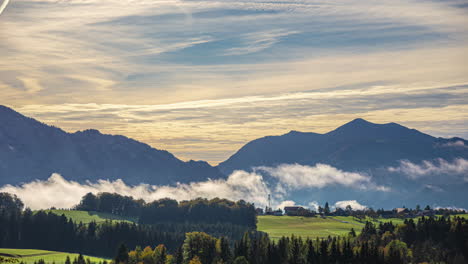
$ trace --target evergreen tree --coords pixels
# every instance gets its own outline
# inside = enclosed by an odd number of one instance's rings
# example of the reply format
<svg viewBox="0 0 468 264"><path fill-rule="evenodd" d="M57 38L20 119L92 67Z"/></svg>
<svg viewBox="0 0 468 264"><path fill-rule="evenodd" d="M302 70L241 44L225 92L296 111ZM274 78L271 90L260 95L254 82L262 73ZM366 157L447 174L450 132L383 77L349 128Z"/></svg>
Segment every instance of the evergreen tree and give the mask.
<svg viewBox="0 0 468 264"><path fill-rule="evenodd" d="M124 263L128 263L129 257L127 247L124 245L126 244L121 244L118 249L117 254L114 260L116 264ZM84 264L82 263L77 263L80 264ZM80 255L81 257L81 254Z"/></svg>
<svg viewBox="0 0 468 264"><path fill-rule="evenodd" d="M231 252L228 239L225 237L221 237L221 238L217 240L216 247L217 254L221 260L225 263L229 263L231 260Z"/></svg>
<svg viewBox="0 0 468 264"><path fill-rule="evenodd" d="M307 263L310 264L316 264L318 262L317 255L315 251L315 249L313 245L313 241L309 239L307 241Z"/></svg>
<svg viewBox="0 0 468 264"><path fill-rule="evenodd" d="M323 211L325 215L329 215L330 214L330 210L328 202L325 203L324 211Z"/></svg>
<svg viewBox="0 0 468 264"><path fill-rule="evenodd" d="M299 237L292 236L291 239L291 244L290 248L291 251L289 263L292 264L305 264L305 256L304 254L305 250L302 239Z"/></svg>

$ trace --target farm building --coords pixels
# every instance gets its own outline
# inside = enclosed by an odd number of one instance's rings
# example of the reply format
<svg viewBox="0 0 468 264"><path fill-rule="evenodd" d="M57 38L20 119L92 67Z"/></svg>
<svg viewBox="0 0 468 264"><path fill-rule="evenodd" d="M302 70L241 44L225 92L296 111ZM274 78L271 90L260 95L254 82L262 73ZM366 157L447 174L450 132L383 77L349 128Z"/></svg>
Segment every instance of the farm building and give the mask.
<svg viewBox="0 0 468 264"><path fill-rule="evenodd" d="M300 211L305 210L303 207L299 206L286 206L288 207L284 207L285 214L289 216L295 216L299 215Z"/></svg>
<svg viewBox="0 0 468 264"><path fill-rule="evenodd" d="M283 214L282 210L281 209L277 209L279 210L273 211L273 215L278 216L282 216Z"/></svg>

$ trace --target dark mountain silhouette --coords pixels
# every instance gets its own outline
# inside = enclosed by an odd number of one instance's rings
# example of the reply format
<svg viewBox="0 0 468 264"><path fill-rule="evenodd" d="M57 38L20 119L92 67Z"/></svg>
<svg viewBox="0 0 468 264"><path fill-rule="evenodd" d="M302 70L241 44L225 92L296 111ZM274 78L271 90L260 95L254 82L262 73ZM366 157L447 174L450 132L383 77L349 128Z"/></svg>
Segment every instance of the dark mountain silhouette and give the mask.
<svg viewBox="0 0 468 264"><path fill-rule="evenodd" d="M244 146L236 153L218 166L223 173L227 175L235 170L241 170L252 171L254 167L263 166L274 167L281 164L296 164L313 166L318 163L327 164L342 170L350 172L356 172L369 176L376 185L387 187L389 191L383 191L376 189L368 189L364 190L340 185L330 185L323 188L305 188L288 192L282 199L293 200L300 204L306 204L311 201L325 201L334 202L344 200L357 200L366 205L376 207L413 206L417 204L428 204L436 206L455 206L468 208L466 193L468 189L468 177L458 174L438 173L412 178L400 172L390 172L389 167L398 167L403 159L419 165L426 161L439 165L440 159L453 163L458 159L468 159L468 142L460 138L443 139L431 136L395 123L381 124L375 124L362 119L356 119L326 134L308 133L293 131L280 136L268 136L251 141ZM267 182L276 182L269 174L263 174Z"/></svg>
<svg viewBox="0 0 468 264"><path fill-rule="evenodd" d="M398 166L401 160L406 160L416 163L427 161L439 162L441 158L451 163L456 159L468 159L468 142L460 138L447 139L434 137L394 123L376 124L360 119L354 120L330 132L322 134L293 131L281 136L268 136L251 141L226 161L214 168L204 161L195 161L183 162L167 151L156 149L148 145L123 136L103 134L93 129L71 133L24 116L7 107L0 106L0 185L21 183L47 179L54 172L59 173L67 179L82 182L89 180L94 182L100 179L121 179L128 184L174 184L178 182L193 182L226 177L234 170L244 170L249 171L258 166L274 166L282 164L297 164L314 166L318 163L327 164L342 170L362 173L371 177L374 184L387 187L392 191L381 191L377 189L364 190L340 185L330 185L323 188L306 188L288 192L284 199L289 199L305 204L311 201L324 201L357 200L367 205L390 207L415 204L448 205L467 207L466 194L468 187L468 178L464 175L434 175L415 179L401 173L389 172L388 166ZM264 179L274 187L275 179L266 174Z"/></svg>
<svg viewBox="0 0 468 264"><path fill-rule="evenodd" d="M314 165L318 163L325 163L344 170L361 171L383 167L398 165L399 160L408 160L414 162L418 162L440 158L451 160L455 158L468 158L468 148L446 147L449 143L462 142L466 145L467 141L460 138L447 139L434 137L420 132L414 129L410 129L395 123L381 124L375 124L362 119L356 119L330 132L324 134L308 133L293 131L280 136L268 136L251 141L244 146L236 153L218 166L223 173L228 174L237 169L248 170L256 166L273 166L286 163L296 163L304 165Z"/></svg>
<svg viewBox="0 0 468 264"><path fill-rule="evenodd" d="M74 133L68 133L58 128L44 124L33 119L24 116L5 106L0 106L0 184L15 184L40 179L46 179L53 173L59 173L68 179L79 181L105 179L123 179L126 183L137 184L142 182L152 184L173 184L177 182L183 182L202 181L208 178L219 178L224 176L217 169L202 161L195 161L183 162L167 151L155 149L148 145L126 137L117 135L105 135L96 130L87 130Z"/></svg>

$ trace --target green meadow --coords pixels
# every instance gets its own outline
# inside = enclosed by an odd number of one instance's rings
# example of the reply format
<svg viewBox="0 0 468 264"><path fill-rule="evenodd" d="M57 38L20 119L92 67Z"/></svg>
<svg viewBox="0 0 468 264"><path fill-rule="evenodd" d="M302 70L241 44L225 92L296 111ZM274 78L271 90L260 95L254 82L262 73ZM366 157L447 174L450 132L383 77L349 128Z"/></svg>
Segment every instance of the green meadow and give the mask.
<svg viewBox="0 0 468 264"><path fill-rule="evenodd" d="M304 237L317 238L346 235L350 232L351 228L354 228L355 232L358 234L364 226L366 221L372 222L375 224L382 222L391 222L396 225L402 224L405 219L397 218L379 218L375 220L368 217L363 220L348 216L336 216L323 218L319 217L282 216L275 216L263 215L258 217L257 230L268 233L271 238L276 240L284 236L288 236L292 235ZM468 218L468 214L456 215L459 217Z"/></svg>
<svg viewBox="0 0 468 264"><path fill-rule="evenodd" d="M123 217L107 213L88 211L64 210L44 210L47 212L51 212L58 215L64 215L68 218L73 220L74 222L86 224L95 221L93 222L99 223L104 222L107 220L117 221L132 222L137 222L136 218L127 217Z"/></svg>
<svg viewBox="0 0 468 264"><path fill-rule="evenodd" d="M327 218L313 217L285 216L258 216L257 230L265 232L273 239L278 239L284 236L289 236L293 234L297 236L315 238L319 237L340 236L348 234L353 227L357 233L361 230L364 225L363 223L356 222L349 219L340 219L328 217Z"/></svg>
<svg viewBox="0 0 468 264"><path fill-rule="evenodd" d="M463 218L468 219L468 214L459 214L461 215L457 215L455 216Z"/></svg>
<svg viewBox="0 0 468 264"><path fill-rule="evenodd" d="M32 264L38 260L43 259L47 263L51 263L60 264L65 263L66 257L69 256L71 260L78 257L79 254L62 252L41 250L31 249L20 249L0 248L0 256L18 259L18 261L28 264ZM86 260L89 258L92 263L97 263L105 261L103 260L109 261L109 259L100 258L96 257L88 256L84 256Z"/></svg>

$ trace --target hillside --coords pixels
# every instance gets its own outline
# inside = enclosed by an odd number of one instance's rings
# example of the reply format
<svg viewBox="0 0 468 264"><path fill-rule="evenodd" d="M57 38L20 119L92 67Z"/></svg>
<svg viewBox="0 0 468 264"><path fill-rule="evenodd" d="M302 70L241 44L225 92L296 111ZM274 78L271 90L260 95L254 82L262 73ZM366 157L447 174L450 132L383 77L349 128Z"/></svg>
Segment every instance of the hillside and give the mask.
<svg viewBox="0 0 468 264"><path fill-rule="evenodd" d="M270 216L267 215L263 216L258 216L258 230L269 234L270 238L276 240L284 236L292 236L290 235L300 236L304 238L325 238L329 236L340 236L347 235L353 227L357 233L361 230L364 224L338 220L330 218L310 217L284 216Z"/></svg>
<svg viewBox="0 0 468 264"><path fill-rule="evenodd" d="M74 222L79 223L87 224L91 222L101 223L110 220L118 222L138 222L137 219L128 217L123 217L107 213L90 211L68 210L45 210L46 212L50 212L60 216L63 215L69 219L72 219Z"/></svg>
<svg viewBox="0 0 468 264"><path fill-rule="evenodd" d="M293 235L305 238L325 238L329 236L344 236L348 234L353 227L357 235L359 234L367 221L373 222L374 224L391 222L395 225L403 224L405 219L399 218L378 218L375 222L370 218L360 221L353 217L349 216L336 216L323 218L317 217L282 216L260 215L262 216L258 216L258 230L269 234L271 239L276 240L283 236L287 237ZM468 214L460 214L457 217L468 219ZM417 221L421 217L417 217L412 220Z"/></svg>
<svg viewBox="0 0 468 264"><path fill-rule="evenodd" d="M68 255L72 262L74 258L77 258L79 254L54 251L41 250L33 249L20 249L4 248L0 248L0 256L17 259L19 261L26 264L33 264L39 260L43 259L47 263L64 264ZM99 263L105 261L109 261L109 259L102 258L89 256L84 255L84 259L88 259L93 263Z"/></svg>
<svg viewBox="0 0 468 264"><path fill-rule="evenodd" d="M209 178L215 179L222 177L221 173L206 162L198 161L183 162L167 151L155 149L148 145L120 135L107 135L93 129L72 133L68 133L56 127L46 125L34 119L26 117L5 106L0 106L0 185L21 183L39 179L47 179L53 173L59 173L67 179L83 182L87 180L109 179L113 180L122 178L126 183L135 184L143 183L156 184L173 184L177 182L187 182L205 180Z"/></svg>

